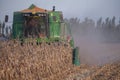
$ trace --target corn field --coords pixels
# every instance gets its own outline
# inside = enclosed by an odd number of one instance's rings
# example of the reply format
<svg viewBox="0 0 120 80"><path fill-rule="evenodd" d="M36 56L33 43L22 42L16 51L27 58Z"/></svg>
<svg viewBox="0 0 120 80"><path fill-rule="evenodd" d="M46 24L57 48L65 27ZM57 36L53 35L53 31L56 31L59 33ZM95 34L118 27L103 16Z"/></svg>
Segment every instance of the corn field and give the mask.
<svg viewBox="0 0 120 80"><path fill-rule="evenodd" d="M0 56L0 79L3 80L41 80L42 79L47 80L52 79L55 77L52 75L56 75L62 73L60 72L69 69L72 65L72 49L69 44L65 46L64 44L60 43L54 43L48 44L44 43L37 45L34 43L27 43L22 46L21 45L19 42L15 41L11 41L7 42L3 42L0 47L1 47L0 50L1 51Z"/></svg>
<svg viewBox="0 0 120 80"><path fill-rule="evenodd" d="M11 40L11 41L0 42L0 80L120 80L120 62L108 64L101 66L90 66L83 64L79 65L81 66L76 66L72 64L72 49L68 43L62 43L64 42L57 43L59 42L49 43L50 44L46 43L36 44L36 42L35 41L26 43L25 42L22 46L20 42L16 40L16 41Z"/></svg>

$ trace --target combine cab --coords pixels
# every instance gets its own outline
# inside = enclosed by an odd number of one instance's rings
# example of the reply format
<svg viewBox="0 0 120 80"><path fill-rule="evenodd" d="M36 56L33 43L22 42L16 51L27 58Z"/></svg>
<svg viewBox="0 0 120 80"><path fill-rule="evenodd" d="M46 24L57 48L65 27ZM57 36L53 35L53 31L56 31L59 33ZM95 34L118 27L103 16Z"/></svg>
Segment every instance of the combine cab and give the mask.
<svg viewBox="0 0 120 80"><path fill-rule="evenodd" d="M13 26L13 33L12 35L13 39L19 39L21 41L21 45L22 44L27 41L29 42L32 39L36 40L37 45L39 43L45 42L47 43L56 42L60 43L59 42L69 43L73 49L73 62L75 65L79 65L80 63L79 64L78 52L78 48L74 48L74 42L70 32L69 26L64 22L62 12L60 11L55 11L55 7L53 7L53 10L49 11L51 10L47 10L40 8L39 8L36 6L32 4L28 9L25 9L21 11L15 12L14 11Z"/></svg>

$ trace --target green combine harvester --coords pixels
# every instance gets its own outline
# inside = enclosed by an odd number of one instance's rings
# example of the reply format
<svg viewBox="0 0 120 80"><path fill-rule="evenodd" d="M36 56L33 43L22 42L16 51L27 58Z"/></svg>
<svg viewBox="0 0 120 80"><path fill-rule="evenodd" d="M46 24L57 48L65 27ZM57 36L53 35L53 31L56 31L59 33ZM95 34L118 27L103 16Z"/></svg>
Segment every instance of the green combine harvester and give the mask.
<svg viewBox="0 0 120 80"><path fill-rule="evenodd" d="M73 46L73 64L78 65L80 65L79 58L79 54L78 47L76 48L74 48L74 41L72 37L70 29L68 24L64 22L63 17L63 15L61 11L55 11L55 7L54 5L53 10L48 10L40 8L32 4L28 9L25 9L21 11L14 12L13 21L13 29L12 38L14 39L18 39L23 43L27 40L29 41L31 39L35 39L37 43L41 43L44 42L48 43L55 42L61 42L61 41L65 42L69 42L71 46L72 48Z"/></svg>

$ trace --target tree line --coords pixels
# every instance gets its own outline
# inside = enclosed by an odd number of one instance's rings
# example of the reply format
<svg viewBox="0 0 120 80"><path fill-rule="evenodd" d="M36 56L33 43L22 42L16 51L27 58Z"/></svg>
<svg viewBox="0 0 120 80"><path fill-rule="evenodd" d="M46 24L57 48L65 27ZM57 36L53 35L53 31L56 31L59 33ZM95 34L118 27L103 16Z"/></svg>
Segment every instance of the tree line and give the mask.
<svg viewBox="0 0 120 80"><path fill-rule="evenodd" d="M70 25L71 30L73 35L86 36L95 36L100 38L106 41L120 41L120 19L118 23L116 23L116 18L114 15L113 18L106 17L108 18L104 19L101 17L95 22L93 19L90 19L86 17L84 20L85 21L82 21L78 18L76 18L64 19L66 23L69 23Z"/></svg>

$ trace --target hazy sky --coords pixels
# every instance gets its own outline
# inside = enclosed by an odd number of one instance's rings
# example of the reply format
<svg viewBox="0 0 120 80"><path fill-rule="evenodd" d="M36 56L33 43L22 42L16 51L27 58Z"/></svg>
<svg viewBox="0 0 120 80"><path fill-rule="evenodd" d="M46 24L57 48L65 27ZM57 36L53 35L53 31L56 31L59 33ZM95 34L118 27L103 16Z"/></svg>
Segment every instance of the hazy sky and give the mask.
<svg viewBox="0 0 120 80"><path fill-rule="evenodd" d="M50 10L51 10L53 5L57 6L56 7L56 11L57 10L63 11L64 17L70 18L71 17L78 17L82 19L85 17L94 18L92 19L97 19L102 16L102 17L106 18L104 17L109 17L116 16L118 19L120 16L120 0L0 0L0 21L4 20L3 19L5 14L6 14L10 15L10 20L12 20L12 16L11 15L12 15L14 11L19 11L27 8L32 4L34 4L38 6L39 7L44 8Z"/></svg>

